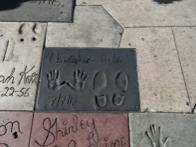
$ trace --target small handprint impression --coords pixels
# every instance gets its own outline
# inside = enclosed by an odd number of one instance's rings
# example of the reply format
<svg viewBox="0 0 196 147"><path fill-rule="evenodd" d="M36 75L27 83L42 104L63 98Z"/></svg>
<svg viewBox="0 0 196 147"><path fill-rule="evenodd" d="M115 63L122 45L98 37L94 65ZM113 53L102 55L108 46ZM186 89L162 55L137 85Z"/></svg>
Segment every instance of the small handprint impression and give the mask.
<svg viewBox="0 0 196 147"><path fill-rule="evenodd" d="M161 127L158 127L158 129L155 125L151 125L150 127L150 131L146 131L146 135L148 136L151 141L152 145L152 147L167 147L168 139L168 137L165 138L163 142L161 132Z"/></svg>
<svg viewBox="0 0 196 147"><path fill-rule="evenodd" d="M66 84L71 88L78 91L82 89L84 89L85 85L86 82L89 76L89 75L82 71L78 70L74 72L74 82L73 83L69 82L66 81Z"/></svg>
<svg viewBox="0 0 196 147"><path fill-rule="evenodd" d="M60 83L60 71L55 70L51 70L53 71L49 71L51 72L47 74L48 81L48 85L49 89L58 90L59 90L67 83L64 81Z"/></svg>

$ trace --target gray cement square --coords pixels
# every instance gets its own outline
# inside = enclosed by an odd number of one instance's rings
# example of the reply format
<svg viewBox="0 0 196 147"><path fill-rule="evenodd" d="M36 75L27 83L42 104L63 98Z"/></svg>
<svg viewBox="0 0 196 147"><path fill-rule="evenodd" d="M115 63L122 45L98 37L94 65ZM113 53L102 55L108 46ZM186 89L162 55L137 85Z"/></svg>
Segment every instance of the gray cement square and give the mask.
<svg viewBox="0 0 196 147"><path fill-rule="evenodd" d="M182 67L183 72L187 88L189 96L193 111L196 113L196 77L195 79L196 75L196 27L177 27L173 28L175 38L180 60Z"/></svg>
<svg viewBox="0 0 196 147"><path fill-rule="evenodd" d="M138 77L139 83L139 88L141 107L141 111L154 112L191 112L191 107L189 103L188 95L186 89L177 52L171 28L163 28L158 27L154 28L129 28L125 29L122 40L121 47L129 47L136 48L137 56Z"/></svg>
<svg viewBox="0 0 196 147"><path fill-rule="evenodd" d="M131 49L127 49L91 48L86 49L84 48L46 48L43 57L39 88L38 93L36 105L36 110L41 111L139 111L140 107L138 92L137 76L136 63L136 55L135 50Z"/></svg>
<svg viewBox="0 0 196 147"><path fill-rule="evenodd" d="M191 114L177 114L155 113L137 113L133 114L129 114L130 134L130 143L131 147L189 147L195 147L196 145L195 137L196 135L196 116Z"/></svg>
<svg viewBox="0 0 196 147"><path fill-rule="evenodd" d="M0 21L12 21L10 22L17 21L25 21L32 22L36 21L53 22L53 21L58 22L71 22L72 20L74 4L74 0L6 0L2 2L1 1L0 10Z"/></svg>
<svg viewBox="0 0 196 147"><path fill-rule="evenodd" d="M48 26L46 38L46 47L110 47L116 47L115 48L119 47L121 38L123 31L122 27L117 23L115 19L114 19L100 6L77 6L75 9L74 18L74 22L70 24L71 23L49 23Z"/></svg>

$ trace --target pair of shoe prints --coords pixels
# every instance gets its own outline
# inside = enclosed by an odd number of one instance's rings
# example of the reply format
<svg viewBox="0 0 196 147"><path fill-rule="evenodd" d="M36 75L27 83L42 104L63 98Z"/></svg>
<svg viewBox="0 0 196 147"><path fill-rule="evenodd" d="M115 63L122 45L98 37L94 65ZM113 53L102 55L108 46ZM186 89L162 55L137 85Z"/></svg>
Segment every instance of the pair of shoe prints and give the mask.
<svg viewBox="0 0 196 147"><path fill-rule="evenodd" d="M48 111L52 110L63 111L138 111L140 106L139 105L138 90L136 66L136 59L135 50L131 49L101 49L91 48L87 49L77 48L46 48L44 51L42 64L41 71L40 81L36 104L36 110L41 111Z"/></svg>
<svg viewBox="0 0 196 147"><path fill-rule="evenodd" d="M16 23L13 25L6 23L2 23L0 27L0 35L1 59L2 63L0 65L3 70L1 71L0 80L1 85L0 88L0 107L4 110L33 110L34 102L36 102L35 110L42 111L115 111L138 111L140 107L139 102L136 63L136 59L135 50L131 49L88 48L46 48L42 53L46 24L30 23ZM14 97L17 101L12 101ZM10 34L6 32L12 32Z"/></svg>

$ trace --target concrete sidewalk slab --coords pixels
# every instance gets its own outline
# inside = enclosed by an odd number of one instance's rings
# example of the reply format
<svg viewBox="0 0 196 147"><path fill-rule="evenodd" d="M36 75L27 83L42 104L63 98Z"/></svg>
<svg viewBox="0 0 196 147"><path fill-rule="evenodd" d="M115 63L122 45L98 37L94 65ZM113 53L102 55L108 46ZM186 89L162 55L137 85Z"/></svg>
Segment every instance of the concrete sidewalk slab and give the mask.
<svg viewBox="0 0 196 147"><path fill-rule="evenodd" d="M41 147L39 146L47 147L45 146L54 147L88 147L98 147L96 146L103 147L120 147L129 146L128 127L128 121L127 114L108 114L104 113L94 114L65 113L35 113L31 140L30 147Z"/></svg>
<svg viewBox="0 0 196 147"><path fill-rule="evenodd" d="M30 141L30 137L32 122L33 113L29 112L5 112L1 111L0 114L0 136L0 146L3 147L28 147L29 141Z"/></svg>
<svg viewBox="0 0 196 147"><path fill-rule="evenodd" d="M0 110L33 110L38 80L41 59L44 42L46 28L46 24L38 23L0 23L0 66L1 70L0 79Z"/></svg>
<svg viewBox="0 0 196 147"><path fill-rule="evenodd" d="M196 130L196 119L195 115L189 114L165 114L167 113L159 114L147 114L143 113L137 114L129 114L130 142L131 147L189 147L194 147L196 144L195 139L196 133L195 128Z"/></svg>
<svg viewBox="0 0 196 147"><path fill-rule="evenodd" d="M139 84L140 97L141 109L142 112L146 111L153 112L191 112L191 108L189 104L189 101L181 69L173 37L171 28L128 28L130 29L125 29L124 34L122 40L121 47L131 47L136 48Z"/></svg>
<svg viewBox="0 0 196 147"><path fill-rule="evenodd" d="M45 48L43 55L42 67L40 75L40 81L38 89L35 111L76 111L83 112L114 111L119 112L132 111L140 111L140 102L138 92L138 85L136 65L136 56L135 49L126 49L100 48L88 48L90 49L82 48Z"/></svg>
<svg viewBox="0 0 196 147"><path fill-rule="evenodd" d="M150 26L196 26L196 13L195 9L196 5L196 1L194 0L190 0L174 1L173 3L163 4L165 3L160 4L154 0L77 0L77 5L102 5L120 24L124 27L129 27Z"/></svg>
<svg viewBox="0 0 196 147"><path fill-rule="evenodd" d="M74 0L7 0L3 2L2 2L0 6L0 21L5 21L16 22L25 21L29 22L30 21L36 22L40 21L45 22L49 22L53 21L60 22L72 22L72 17L74 6Z"/></svg>
<svg viewBox="0 0 196 147"><path fill-rule="evenodd" d="M119 24L100 6L77 6L75 10L74 21L74 23L49 23L48 26L46 40L46 47L119 47L121 37L123 30Z"/></svg>
<svg viewBox="0 0 196 147"><path fill-rule="evenodd" d="M173 28L176 42L177 48L179 55L183 71L185 80L191 103L192 107L193 108L196 104L196 27L181 27L177 28Z"/></svg>

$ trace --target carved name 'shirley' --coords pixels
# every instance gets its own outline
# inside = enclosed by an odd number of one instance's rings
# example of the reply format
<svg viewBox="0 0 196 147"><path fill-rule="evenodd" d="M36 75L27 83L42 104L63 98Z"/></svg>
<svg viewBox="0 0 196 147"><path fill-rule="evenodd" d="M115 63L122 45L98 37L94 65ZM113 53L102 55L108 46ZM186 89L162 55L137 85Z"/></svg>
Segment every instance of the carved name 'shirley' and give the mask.
<svg viewBox="0 0 196 147"><path fill-rule="evenodd" d="M72 22L72 17L74 4L74 0L4 0L0 5L0 21L37 21L54 22L52 21L59 22Z"/></svg>
<svg viewBox="0 0 196 147"><path fill-rule="evenodd" d="M41 73L36 108L37 110L46 111L50 111L54 110L61 111L127 111L138 111L140 106L139 102L138 91L137 77L136 64L136 55L134 49L96 49L58 48L46 48L43 57Z"/></svg>

